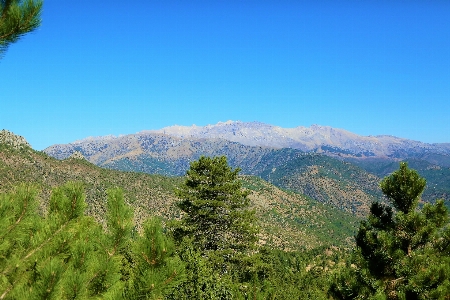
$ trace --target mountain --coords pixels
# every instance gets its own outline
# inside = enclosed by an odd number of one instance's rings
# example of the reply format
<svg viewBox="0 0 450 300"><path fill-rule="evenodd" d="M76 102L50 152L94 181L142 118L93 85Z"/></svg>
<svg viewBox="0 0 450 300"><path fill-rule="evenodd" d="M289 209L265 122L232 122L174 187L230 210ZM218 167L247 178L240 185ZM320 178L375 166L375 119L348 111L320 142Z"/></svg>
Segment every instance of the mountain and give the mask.
<svg viewBox="0 0 450 300"><path fill-rule="evenodd" d="M349 163L319 154L309 153L294 149L284 148L280 149L250 146L217 138L209 139L180 138L160 133L147 132L113 138L92 138L65 145L55 145L44 151L51 156L60 159L65 159L77 151L83 155L88 160L96 165L118 170L133 171L174 176L184 175L189 166L189 162L196 160L202 155L211 156L226 155L231 166L241 168L243 174L258 176L282 188L286 188L300 193L324 203L329 204L356 215L361 216L367 213L371 202L382 197L378 187L379 178Z"/></svg>
<svg viewBox="0 0 450 300"><path fill-rule="evenodd" d="M123 189L126 201L135 209L135 221L139 227L143 220L151 215L157 215L166 220L180 217L180 211L173 205L178 200L174 195L174 189L183 181L183 177L170 177L141 173L120 171L101 168L87 161L80 152L76 152L72 157L61 160L53 158L42 152L35 151L26 144L0 142L0 192L7 192L20 183L25 182L38 186L41 191L39 195L41 213L45 213L51 189L70 181L82 181L86 190L87 214L94 216L99 222L104 222L106 190L112 187L119 187ZM250 190L250 202L256 213L261 230L259 243L285 250L308 249L332 244L338 246L348 247L353 241L352 237L356 229L358 218L305 196L283 190L258 177L248 176L241 176L244 188ZM26 141L9 132L9 140Z"/></svg>
<svg viewBox="0 0 450 300"><path fill-rule="evenodd" d="M19 150L25 148L29 148L31 147L24 137L14 134L14 133L4 129L0 131L0 144L8 145L14 148Z"/></svg>
<svg viewBox="0 0 450 300"><path fill-rule="evenodd" d="M441 163L450 168L450 143L444 144L429 144L386 135L378 136L361 136L342 129L338 129L327 126L314 125L307 127L284 128L259 122L226 121L214 125L200 126L170 126L159 130L145 131L144 132L168 134L175 137L186 138L205 139L218 138L236 142L246 145L279 148L291 148L309 152L321 153L333 156L359 158L383 158L402 159L415 157L428 160L432 163Z"/></svg>
<svg viewBox="0 0 450 300"><path fill-rule="evenodd" d="M380 179L388 174L379 170L395 170L398 166L398 161L408 159L422 162L430 166L421 175L427 178L429 185L423 196L425 201L433 201L437 198L450 199L449 183L439 179L439 174L447 172L450 163L449 144L428 144L389 136L363 137L344 130L324 126L300 127L288 129L257 122L246 123L230 121L206 126L176 126L117 137L112 136L89 138L64 145L55 145L43 150L51 156L63 160L78 151L89 161L99 166L120 170L133 171L174 176L182 176L189 167L189 163L203 155L209 156L226 155L231 166L242 168L243 174L258 176L280 187L304 194L323 203L330 204L343 210L358 215L365 215L372 201L382 198L381 192L378 186Z"/></svg>

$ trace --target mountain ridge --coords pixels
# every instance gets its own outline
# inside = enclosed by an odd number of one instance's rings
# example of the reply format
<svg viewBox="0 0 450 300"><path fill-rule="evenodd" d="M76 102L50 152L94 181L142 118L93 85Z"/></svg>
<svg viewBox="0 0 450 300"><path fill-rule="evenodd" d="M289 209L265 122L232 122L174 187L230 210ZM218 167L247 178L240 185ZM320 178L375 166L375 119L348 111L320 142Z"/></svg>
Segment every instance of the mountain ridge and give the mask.
<svg viewBox="0 0 450 300"><path fill-rule="evenodd" d="M450 143L435 143L431 144L397 137L390 135L362 136L343 129L335 128L329 126L313 125L309 127L299 126L292 128L284 128L259 122L226 121L228 122L220 122L214 125L200 126L182 126L174 125L157 130L143 131L147 132L162 133L183 138L221 138L252 146L264 146L278 148L292 148L304 151L321 151L327 153L327 149L320 149L324 146L336 147L342 149L340 155L346 154L358 157L368 156L387 157L394 157L401 156L398 152L399 149L413 151L420 153L428 151L450 155ZM332 152L328 151L328 154L332 156Z"/></svg>
<svg viewBox="0 0 450 300"><path fill-rule="evenodd" d="M142 131L138 133L116 137L109 136L96 138L92 137L69 144L51 146L43 151L49 155L59 159L65 159L77 150L90 162L103 167L120 170L133 171L170 176L182 176L189 167L189 163L203 156L226 155L231 166L241 168L245 174L258 176L280 187L296 191L324 203L329 203L346 211L359 215L365 214L371 202L382 197L378 185L379 180L386 175L385 170L392 170L392 165L402 160L416 160L426 162L425 172L434 190L428 189L424 195L426 201L434 201L435 197L449 199L447 184L441 188L443 180L450 177L450 155L445 154L447 150L444 146L435 151L432 145L384 135L385 143L378 142L380 149L391 152L376 156L359 139L358 135L342 130L324 126L315 125L307 130L301 127L289 129L299 136L298 130L306 132L310 139L301 145L292 133L290 138L283 128L257 122L250 123L229 121L207 126L176 126L154 131ZM242 140L251 135L251 140L243 143ZM375 139L375 137L363 137L363 139ZM341 143L330 144L337 140ZM291 147L284 147L289 142ZM359 147L357 152L354 147Z"/></svg>

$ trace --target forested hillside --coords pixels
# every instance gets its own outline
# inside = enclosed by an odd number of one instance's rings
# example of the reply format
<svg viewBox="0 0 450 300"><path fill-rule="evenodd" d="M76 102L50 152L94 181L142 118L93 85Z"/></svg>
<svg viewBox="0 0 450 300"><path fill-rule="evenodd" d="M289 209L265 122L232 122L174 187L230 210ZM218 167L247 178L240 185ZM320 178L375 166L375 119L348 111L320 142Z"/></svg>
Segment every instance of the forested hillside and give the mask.
<svg viewBox="0 0 450 300"><path fill-rule="evenodd" d="M242 144L221 139L182 139L161 134L147 134L143 133L116 138L94 139L66 145L57 145L45 150L48 154L59 159L67 158L75 152L80 152L90 161L100 166L119 170L145 172L151 174L174 175L178 176L183 175L190 162L197 159L202 155L211 156L226 155L231 166L242 168L242 174L258 176L279 187L296 191L318 201L356 215L367 213L370 202L382 195L377 185L379 178L350 163L320 154L308 153L299 150L285 148L281 149L247 146Z"/></svg>
<svg viewBox="0 0 450 300"><path fill-rule="evenodd" d="M403 163L399 169L380 183L385 199L372 192L373 201L367 208L350 213L330 205L292 191L283 190L258 177L250 175L239 176L240 169L229 166L226 156L204 157L192 162L184 177L172 177L104 169L90 163L78 152L61 161L31 149L26 141L9 134L0 144L0 229L1 298L64 299L74 298L87 299L102 297L117 299L306 299L411 299L445 298L450 290L449 247L450 243L449 216L442 200L419 207L420 197L427 182ZM332 184L319 175L324 174L340 183L340 189L351 188L351 182L361 180L365 172L347 163L314 155L304 155L291 150L292 161L303 159L309 163L296 162L297 169L287 166L275 168L263 175L293 190L295 174L310 172L328 187ZM274 162L280 157L272 156L267 161Z"/></svg>
<svg viewBox="0 0 450 300"><path fill-rule="evenodd" d="M135 218L138 225L149 216L159 216L166 220L180 217L180 212L174 206L175 199L174 190L182 181L182 177L169 177L132 172L125 172L100 168L88 162L84 159L70 158L61 161L50 157L43 153L35 151L25 145L21 150L5 144L0 144L0 191L5 192L10 190L14 186L22 182L32 183L38 186L40 191L38 195L43 210L50 194L51 189L64 184L69 181L75 181L82 182L86 191L87 213L102 222L105 211L104 199L106 198L106 190L110 188L119 187L123 190L125 199L135 210ZM356 219L349 214L337 210L317 202L312 199L302 195L282 190L263 180L252 176L242 176L241 179L245 187L252 191L250 195L251 205L256 209L261 228L261 243L275 246L281 249L291 249L310 248L331 243L337 245L347 245L356 227Z"/></svg>

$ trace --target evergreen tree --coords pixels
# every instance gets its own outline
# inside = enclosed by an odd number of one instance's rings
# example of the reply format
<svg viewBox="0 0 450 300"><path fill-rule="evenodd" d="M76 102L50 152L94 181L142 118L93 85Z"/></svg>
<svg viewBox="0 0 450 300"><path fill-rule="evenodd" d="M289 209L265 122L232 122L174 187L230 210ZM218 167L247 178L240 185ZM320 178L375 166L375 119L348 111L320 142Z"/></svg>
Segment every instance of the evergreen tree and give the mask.
<svg viewBox="0 0 450 300"><path fill-rule="evenodd" d="M53 190L50 201L47 216L42 217L37 214L37 189L26 185L19 186L13 193L0 196L0 299L69 299L94 297L98 295L114 295L120 276L117 276L119 268L109 257L105 248L102 244L103 234L102 228L93 218L84 216L85 203L83 189L80 183L68 183L63 186Z"/></svg>
<svg viewBox="0 0 450 300"><path fill-rule="evenodd" d="M0 0L0 57L6 50L10 44L15 42L22 36L27 33L34 31L40 25L41 21L40 16L43 2L40 0Z"/></svg>
<svg viewBox="0 0 450 300"><path fill-rule="evenodd" d="M124 294L124 299L160 299L173 291L174 287L182 283L184 279L184 265L175 253L175 247L173 241L163 233L161 222L158 218L151 218L144 223L144 234L134 241L132 259L132 273L128 281Z"/></svg>
<svg viewBox="0 0 450 300"><path fill-rule="evenodd" d="M63 186L53 189L47 213L44 217L38 214L37 188L26 185L19 186L12 193L0 195L0 299L96 299L100 298L115 299L158 299L169 293L173 287L183 281L184 267L179 258L175 255L173 242L163 233L159 219L150 219L144 226L143 236L136 236L133 221L133 212L123 199L123 192L119 189L111 189L107 191L106 232L93 218L83 215L86 207L84 191L80 183L69 182Z"/></svg>
<svg viewBox="0 0 450 300"><path fill-rule="evenodd" d="M242 258L253 249L257 238L254 211L249 209L248 192L243 190L238 178L239 168L233 169L228 165L226 157L202 157L197 161L191 162L184 184L176 191L176 195L182 199L177 205L184 213L180 225L175 231L175 236L179 242L183 236L191 237L195 248L208 255L216 266L221 266L223 272L227 272L227 265L231 262L243 262Z"/></svg>
<svg viewBox="0 0 450 300"><path fill-rule="evenodd" d="M182 242L178 247L178 250L180 257L186 266L185 272L186 280L177 285L166 298L175 300L182 299L196 299L200 300L205 299L238 299L237 294L237 286L229 275L220 274L209 262L207 258L203 257L201 252L197 251L189 238L184 238Z"/></svg>
<svg viewBox="0 0 450 300"><path fill-rule="evenodd" d="M448 212L442 200L438 200L435 204L425 204L421 210L418 209L418 202L426 184L425 180L418 175L416 171L409 169L406 163L400 163L400 169L382 180L380 185L382 190L395 209L385 204L376 202L372 204L369 217L366 221L362 221L356 237L357 249L353 263L332 286L331 292L336 297L342 299L366 299L370 297L381 299L446 299L450 293L450 229Z"/></svg>

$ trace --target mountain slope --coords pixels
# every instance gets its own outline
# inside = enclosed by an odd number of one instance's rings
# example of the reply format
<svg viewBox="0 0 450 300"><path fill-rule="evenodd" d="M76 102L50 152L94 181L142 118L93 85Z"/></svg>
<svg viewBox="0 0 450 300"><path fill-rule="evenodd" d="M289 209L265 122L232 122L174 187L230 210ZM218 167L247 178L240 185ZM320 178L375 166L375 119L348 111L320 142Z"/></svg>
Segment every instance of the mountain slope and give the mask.
<svg viewBox="0 0 450 300"><path fill-rule="evenodd" d="M377 198L381 198L381 193L378 187L378 178L353 165L324 155L309 153L294 149L280 149L250 146L221 139L184 139L158 133L147 133L149 132L115 138L85 140L66 145L56 145L46 149L47 154L60 159L66 158L75 151L81 152L88 160L101 166L113 169L177 176L183 175L189 167L189 162L196 160L202 155L211 156L226 155L231 166L241 168L243 174L258 176L280 187L297 191L321 202L333 205L343 210L359 215L367 214L370 203ZM319 173L310 172L311 168L318 168L324 171Z"/></svg>
<svg viewBox="0 0 450 300"><path fill-rule="evenodd" d="M429 167L421 173L428 181L429 187L424 194L424 200L431 202L440 197L450 201L450 183L445 180L450 164L450 144L428 144L389 136L363 137L344 130L323 126L300 127L287 129L257 122L246 123L230 121L223 123L201 127L173 126L154 131L146 131L119 137L113 136L90 138L65 145L54 145L44 150L47 154L60 159L68 158L74 151L79 151L91 162L107 168L173 176L181 176L189 166L189 162L197 159L202 155L211 156L226 155L232 166L242 168L244 174L258 176L280 187L300 192L319 201L358 215L366 214L371 202L382 197L378 184L381 178L388 174L383 169L395 170L398 166L398 161L405 160L423 161Z"/></svg>
<svg viewBox="0 0 450 300"><path fill-rule="evenodd" d="M446 167L417 158L403 160L408 163L409 167L416 170L419 174L427 180L427 185L422 196L423 200L429 202L433 202L438 199L445 199L448 207L450 207L450 168ZM375 160L355 161L353 162L362 168L380 177L384 177L397 170L399 166L398 162L386 161L387 160L373 159Z"/></svg>
<svg viewBox="0 0 450 300"><path fill-rule="evenodd" d="M8 191L20 182L26 182L35 184L40 188L41 210L44 213L52 187L61 185L68 181L82 181L86 189L88 206L87 213L93 216L102 223L105 211L106 190L111 187L121 187L124 191L125 198L135 210L135 220L138 225L149 215L158 215L166 219L178 218L181 212L174 206L174 202L178 201L174 196L173 190L182 182L183 177L168 177L131 172L125 172L100 168L83 159L73 158L62 160L55 159L41 152L35 151L28 147L18 149L3 143L0 147L0 192ZM242 176L244 186L252 192L250 198L252 207L255 208L261 229L260 243L286 250L314 248L323 245L349 246L358 220L351 215L321 204L307 197L294 193L284 191L259 178L248 176Z"/></svg>

